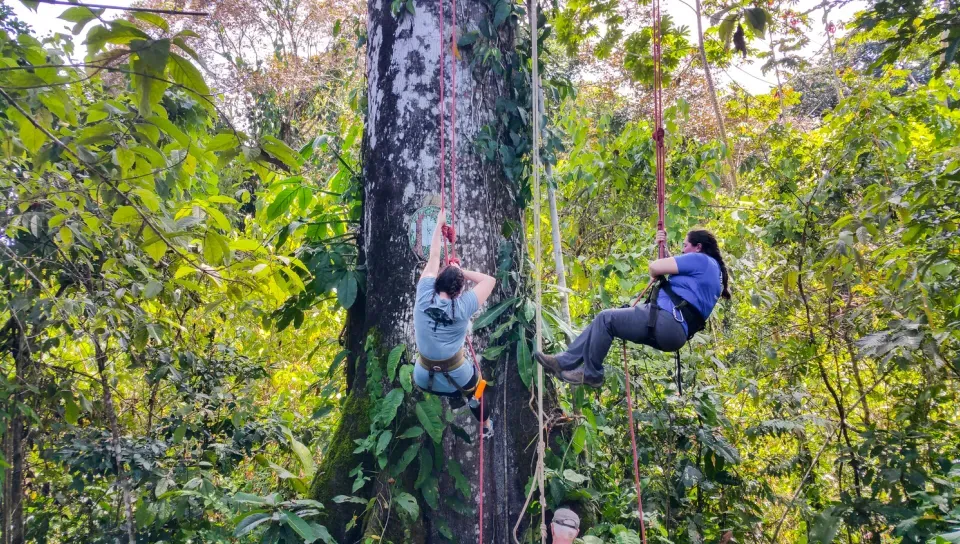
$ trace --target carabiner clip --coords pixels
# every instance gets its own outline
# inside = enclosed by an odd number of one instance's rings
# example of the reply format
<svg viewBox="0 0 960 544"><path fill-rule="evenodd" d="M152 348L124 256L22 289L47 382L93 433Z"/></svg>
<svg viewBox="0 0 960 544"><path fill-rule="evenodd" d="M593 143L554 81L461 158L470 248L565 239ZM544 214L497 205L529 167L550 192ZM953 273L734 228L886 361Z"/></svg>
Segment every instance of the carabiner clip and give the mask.
<svg viewBox="0 0 960 544"><path fill-rule="evenodd" d="M675 305L672 311L672 313L675 320L679 323L683 323L684 321L682 313L679 310Z"/></svg>

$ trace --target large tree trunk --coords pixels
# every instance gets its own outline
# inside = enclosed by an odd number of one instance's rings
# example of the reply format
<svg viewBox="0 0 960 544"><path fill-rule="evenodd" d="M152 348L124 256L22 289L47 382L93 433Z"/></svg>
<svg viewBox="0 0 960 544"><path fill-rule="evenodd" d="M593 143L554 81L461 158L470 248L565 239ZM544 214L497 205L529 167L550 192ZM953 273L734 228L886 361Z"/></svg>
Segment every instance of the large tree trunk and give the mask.
<svg viewBox="0 0 960 544"><path fill-rule="evenodd" d="M354 439L366 436L369 425L365 359L362 355L365 337L374 333L380 346L408 345L408 353L414 353L412 310L415 287L422 265L407 243L407 228L411 215L439 192L439 137L438 122L440 47L437 4L416 2L415 14L392 15L388 0L370 0L368 7L368 106L363 149L364 209L360 252L367 270L366 295L351 309L346 341L353 355L349 358L350 394L331 452L326 453L312 495L323 501L339 494L353 494L347 473L359 462L351 453ZM502 174L499 165L481 162L472 143L483 125L498 123L494 114L497 97L508 95L508 76L470 70L468 51L456 65L457 149L456 220L458 252L465 267L493 274L497 269L497 257L505 221L520 222L514 187ZM536 435L536 417L529 407L530 392L523 386L510 350L495 363L484 361L483 371L493 388L485 395L486 407L495 422L495 437L485 442L484 541L507 543L525 497L524 487L530 477L535 450L527 447ZM440 509L432 512L421 500L419 521L404 528L405 536L396 536L398 514L385 512L389 501L381 501L368 513L367 530L379 534L387 519L386 539L409 542L440 542L436 522L443 519L458 543L477 539L478 517L454 512L443 498L455 495L453 479L440 476ZM464 475L471 482L474 508L480 495L478 484L477 424L468 410L458 410L455 422L475 438L469 447L447 432L443 442L444 455L459 462ZM331 514L324 522L339 541L356 541L345 525L361 511L330 503ZM476 21L490 17L487 4L477 0L458 0L460 34L476 28ZM385 498L385 489L415 479L419 464L412 463L396 485L381 474L371 486L355 494ZM446 97L449 102L452 93L449 42L451 12L446 7ZM516 284L498 288L488 306L516 290ZM505 52L513 49L513 36L501 36L501 46ZM474 338L474 345L480 353L486 345L484 338ZM515 255L514 268L522 260ZM509 241L519 248L519 239Z"/></svg>
<svg viewBox="0 0 960 544"><path fill-rule="evenodd" d="M3 447L4 456L10 467L4 470L2 505L2 544L22 544L25 540L23 515L25 452L26 427L24 423L24 418L18 405L26 401L25 394L28 374L31 370L30 347L26 332L18 317L14 315L8 323L10 334L10 351L14 359L16 379L15 384L16 390L8 405L8 426L4 434Z"/></svg>

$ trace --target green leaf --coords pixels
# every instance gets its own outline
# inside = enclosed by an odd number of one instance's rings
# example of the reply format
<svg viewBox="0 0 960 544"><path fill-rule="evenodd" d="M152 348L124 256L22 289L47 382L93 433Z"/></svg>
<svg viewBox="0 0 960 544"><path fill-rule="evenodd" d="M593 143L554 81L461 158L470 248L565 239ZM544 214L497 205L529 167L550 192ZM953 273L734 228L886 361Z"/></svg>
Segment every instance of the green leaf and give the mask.
<svg viewBox="0 0 960 544"><path fill-rule="evenodd" d="M134 12L133 16L138 19L148 23L166 32L169 32L169 25L165 19L157 14L145 12Z"/></svg>
<svg viewBox="0 0 960 544"><path fill-rule="evenodd" d="M149 299L155 298L159 294L162 292L163 286L161 283L155 280L150 280L146 285L143 292L144 298Z"/></svg>
<svg viewBox="0 0 960 544"><path fill-rule="evenodd" d="M375 456L378 456L385 452L390 443L392 439L393 435L392 431L387 430L380 434L378 438L377 444L374 453Z"/></svg>
<svg viewBox="0 0 960 544"><path fill-rule="evenodd" d="M839 530L842 520L842 516L835 512L833 507L831 507L815 516L811 524L810 531L810 544L829 544L833 542Z"/></svg>
<svg viewBox="0 0 960 544"><path fill-rule="evenodd" d="M453 479L455 484L455 488L460 492L463 497L469 499L471 496L471 492L470 483L463 474L460 464L457 461L450 459L447 466L448 472Z"/></svg>
<svg viewBox="0 0 960 544"><path fill-rule="evenodd" d="M729 15L719 24L718 33L720 40L724 43L724 47L728 49L732 38L736 24L738 19L736 15Z"/></svg>
<svg viewBox="0 0 960 544"><path fill-rule="evenodd" d="M377 402L378 409L376 414L373 419L374 422L379 424L383 427L389 426L396 417L398 408L403 403L404 393L401 389L393 389L382 399Z"/></svg>
<svg viewBox="0 0 960 544"><path fill-rule="evenodd" d="M433 458L429 450L421 450L418 476L414 484L414 489L419 489L429 480L432 475L433 469Z"/></svg>
<svg viewBox="0 0 960 544"><path fill-rule="evenodd" d="M283 520L299 535L303 538L306 544L309 544L317 540L319 537L308 523L297 515L291 512L281 510L281 520Z"/></svg>
<svg viewBox="0 0 960 544"><path fill-rule="evenodd" d="M189 148L192 143L191 138L184 133L175 125L167 119L157 116L152 116L146 119L149 123L154 125L169 137L176 141L184 148Z"/></svg>
<svg viewBox="0 0 960 544"><path fill-rule="evenodd" d="M31 153L36 154L47 140L46 135L29 120L23 119L19 124L19 137L25 149Z"/></svg>
<svg viewBox="0 0 960 544"><path fill-rule="evenodd" d="M205 236L203 244L203 253L204 259L208 264L216 266L220 265L229 260L230 252L228 240L224 237L212 229L208 229Z"/></svg>
<svg viewBox="0 0 960 544"><path fill-rule="evenodd" d="M276 196L274 200L267 209L267 220L271 221L283 214L288 212L291 205L295 200L297 193L297 188L285 188Z"/></svg>
<svg viewBox="0 0 960 544"><path fill-rule="evenodd" d="M117 225L130 224L138 221L140 217L135 208L131 206L121 206L115 211L112 217L112 223Z"/></svg>
<svg viewBox="0 0 960 544"><path fill-rule="evenodd" d="M179 55L171 52L168 59L167 66L168 70L173 81L182 86L186 89L204 98L210 96L210 91L205 82L201 72L190 61ZM206 100L201 99L201 103L206 103Z"/></svg>
<svg viewBox="0 0 960 544"><path fill-rule="evenodd" d="M408 394L412 392L413 383L412 381L413 369L413 365L404 365L400 367L399 377L399 381L401 386L404 390Z"/></svg>
<svg viewBox="0 0 960 544"><path fill-rule="evenodd" d="M272 519L271 514L254 511L245 515L235 529L234 536L238 538L242 537L250 533L258 526Z"/></svg>
<svg viewBox="0 0 960 544"><path fill-rule="evenodd" d="M534 373L534 363L531 355L530 346L526 339L526 330L521 327L520 337L517 343L517 350L516 354L517 360L517 370L523 383L527 389L530 389Z"/></svg>
<svg viewBox="0 0 960 544"><path fill-rule="evenodd" d="M306 479L311 479L317 470L312 455L307 447L295 438L290 430L285 427L281 427L290 444L292 450L298 459L303 469Z"/></svg>
<svg viewBox="0 0 960 544"><path fill-rule="evenodd" d="M395 475L399 475L403 473L412 461L415 459L421 448L421 442L415 442L406 449L401 457L394 466L391 466L391 473Z"/></svg>
<svg viewBox="0 0 960 544"><path fill-rule="evenodd" d="M479 32L475 31L471 31L463 34L458 38L457 43L458 47L464 47L472 45L476 42L479 37Z"/></svg>
<svg viewBox="0 0 960 544"><path fill-rule="evenodd" d="M440 415L440 411L439 402L431 402L426 400L416 403L415 412L421 425L431 437L435 443L441 443L444 427Z"/></svg>
<svg viewBox="0 0 960 544"><path fill-rule="evenodd" d="M503 301L486 311L474 320L472 331L476 332L490 325L504 312L513 304L518 300L517 296Z"/></svg>
<svg viewBox="0 0 960 544"><path fill-rule="evenodd" d="M243 140L239 135L239 133L227 132L229 133L220 133L215 136L207 143L206 148L207 152L215 152L238 149L242 145Z"/></svg>
<svg viewBox="0 0 960 544"><path fill-rule="evenodd" d="M391 383L396 375L396 370L399 363L406 348L406 344L400 344L392 349L388 357L387 374L387 378Z"/></svg>
<svg viewBox="0 0 960 544"><path fill-rule="evenodd" d="M260 145L262 149L280 161L292 170L299 170L299 163L297 153L279 139L271 136L264 136Z"/></svg>
<svg viewBox="0 0 960 544"><path fill-rule="evenodd" d="M765 30L768 19L768 14L763 8L757 7L746 8L744 12L745 18L747 22L762 38L765 33Z"/></svg>
<svg viewBox="0 0 960 544"><path fill-rule="evenodd" d="M589 481L589 478L578 473L570 469L565 469L563 472L563 476L565 480L569 481L576 484L580 484Z"/></svg>
<svg viewBox="0 0 960 544"><path fill-rule="evenodd" d="M408 515L411 520L415 520L419 515L419 507L417 501L414 496L406 492L401 492L394 497L394 502L402 511Z"/></svg>
<svg viewBox="0 0 960 544"><path fill-rule="evenodd" d="M64 409L64 417L67 422L72 425L76 425L79 419L81 411L79 406L72 397L67 399L66 398Z"/></svg>
<svg viewBox="0 0 960 544"><path fill-rule="evenodd" d="M185 425L181 424L174 432L173 437L172 435L172 440L174 444L178 444L182 442L185 436L187 430Z"/></svg>
<svg viewBox="0 0 960 544"><path fill-rule="evenodd" d="M511 3L509 0L501 0L496 4L493 23L494 28L498 28L505 22L507 18L512 12Z"/></svg>
<svg viewBox="0 0 960 544"><path fill-rule="evenodd" d="M424 431L422 427L415 426L410 428L409 428L397 437L399 439L403 439L418 438L423 435Z"/></svg>
<svg viewBox="0 0 960 544"><path fill-rule="evenodd" d="M338 282L336 287L337 293L337 298L339 303L344 309L348 309L353 306L357 296L358 284L356 277L352 271L347 271Z"/></svg>
<svg viewBox="0 0 960 544"><path fill-rule="evenodd" d="M362 498L354 496L338 495L332 499L334 503L339 504L345 503L360 504L365 505L368 501Z"/></svg>
<svg viewBox="0 0 960 544"><path fill-rule="evenodd" d="M587 437L586 427L580 424L575 431L571 440L571 446L575 454L580 454L584 450L586 442L586 435Z"/></svg>
<svg viewBox="0 0 960 544"><path fill-rule="evenodd" d="M147 227L143 243L141 247L155 262L159 262L164 256L168 247L166 243L151 229Z"/></svg>
<svg viewBox="0 0 960 544"><path fill-rule="evenodd" d="M202 206L207 215L213 220L214 226L223 230L228 231L232 230L232 225L223 213L218 209L211 205Z"/></svg>
<svg viewBox="0 0 960 544"><path fill-rule="evenodd" d="M59 17L60 19L74 23L88 22L94 19L99 15L101 15L104 11L103 9L99 9L95 12L87 7L72 7L65 10Z"/></svg>

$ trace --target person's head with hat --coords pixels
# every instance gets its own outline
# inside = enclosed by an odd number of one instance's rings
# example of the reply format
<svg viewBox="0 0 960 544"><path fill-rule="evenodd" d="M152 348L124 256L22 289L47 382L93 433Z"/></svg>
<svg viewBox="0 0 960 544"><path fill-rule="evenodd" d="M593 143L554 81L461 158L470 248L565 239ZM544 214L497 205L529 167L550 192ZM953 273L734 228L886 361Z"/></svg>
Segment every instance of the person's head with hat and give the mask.
<svg viewBox="0 0 960 544"><path fill-rule="evenodd" d="M552 540L554 544L572 544L574 540L578 536L580 520L578 515L570 509L564 508L555 510L551 524Z"/></svg>

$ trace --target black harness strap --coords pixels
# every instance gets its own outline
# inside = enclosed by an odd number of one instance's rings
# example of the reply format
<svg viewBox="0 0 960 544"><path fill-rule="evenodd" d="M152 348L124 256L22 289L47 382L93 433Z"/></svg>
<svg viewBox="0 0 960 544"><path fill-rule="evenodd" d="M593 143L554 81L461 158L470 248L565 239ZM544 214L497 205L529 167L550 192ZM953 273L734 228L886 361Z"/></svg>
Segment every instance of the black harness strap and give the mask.
<svg viewBox="0 0 960 544"><path fill-rule="evenodd" d="M650 306L648 325L650 342L653 347L660 349L657 341L656 328L660 309L657 303L659 293L662 289L667 294L674 306L673 316L677 322L687 324L687 337L688 341L698 332L705 328L705 320L697 308L674 292L668 280L661 276L650 291L646 302ZM675 378L679 395L682 395L682 368L679 349L675 353L675 361L676 365Z"/></svg>

